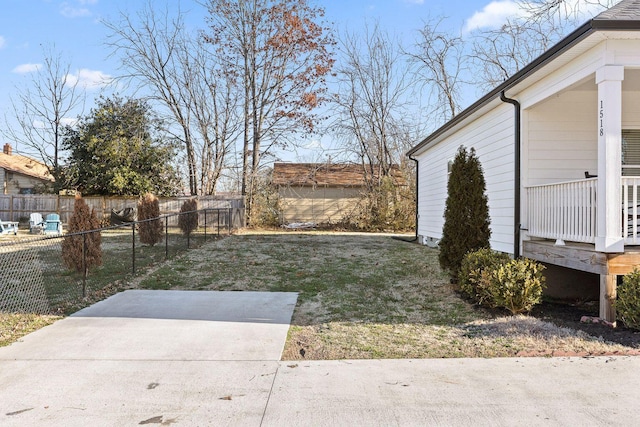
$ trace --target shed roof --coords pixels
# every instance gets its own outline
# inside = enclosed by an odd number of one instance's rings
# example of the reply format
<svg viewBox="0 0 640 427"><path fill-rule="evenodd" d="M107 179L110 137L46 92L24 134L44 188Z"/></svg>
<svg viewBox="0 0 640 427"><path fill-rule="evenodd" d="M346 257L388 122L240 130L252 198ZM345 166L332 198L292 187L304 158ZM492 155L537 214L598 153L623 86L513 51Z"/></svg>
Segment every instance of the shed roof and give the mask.
<svg viewBox="0 0 640 427"><path fill-rule="evenodd" d="M317 163L275 163L273 170L273 185L282 185L315 186L313 185L336 187L356 187L365 185L365 169L363 165L357 164L339 164ZM392 169L392 175L396 181L400 184L404 183L401 172L396 165Z"/></svg>
<svg viewBox="0 0 640 427"><path fill-rule="evenodd" d="M54 181L53 177L50 173L48 168L44 164L33 159L19 154L10 154L0 151L0 167L7 171L21 174L47 181Z"/></svg>
<svg viewBox="0 0 640 427"><path fill-rule="evenodd" d="M514 87L525 79L592 34L601 31L640 31L640 0L622 0L622 1L583 24L533 61L524 67L489 93L455 116L416 145L406 153L410 157L468 118L476 114L481 109L509 89Z"/></svg>

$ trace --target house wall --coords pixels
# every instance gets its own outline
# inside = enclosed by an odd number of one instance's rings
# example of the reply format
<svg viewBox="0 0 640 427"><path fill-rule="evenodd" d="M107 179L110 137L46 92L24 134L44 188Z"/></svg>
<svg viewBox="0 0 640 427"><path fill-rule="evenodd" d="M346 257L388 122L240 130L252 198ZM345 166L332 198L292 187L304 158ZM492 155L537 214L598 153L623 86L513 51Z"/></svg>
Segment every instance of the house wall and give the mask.
<svg viewBox="0 0 640 427"><path fill-rule="evenodd" d="M47 181L39 180L39 179L18 173L14 172L9 172L4 169L0 169L0 183L5 184L1 187L4 191L2 194L12 195L19 194L21 189L32 188L49 182Z"/></svg>
<svg viewBox="0 0 640 427"><path fill-rule="evenodd" d="M523 138L524 151L523 172L523 185L528 186L583 179L586 170L593 174L597 174L597 91L570 91L561 93L539 104L523 113L523 117L526 122ZM640 92L623 91L623 108L622 127L628 129L640 129Z"/></svg>
<svg viewBox="0 0 640 427"><path fill-rule="evenodd" d="M622 129L640 129L640 91L625 91L622 95Z"/></svg>
<svg viewBox="0 0 640 427"><path fill-rule="evenodd" d="M340 222L345 216L351 213L354 209L360 196L361 188L301 187L281 187L279 191L281 211L281 223L286 224L297 222L334 223Z"/></svg>
<svg viewBox="0 0 640 427"><path fill-rule="evenodd" d="M566 181L584 179L584 171L597 174L597 91L582 91L580 92L565 92L542 103L527 111L524 115L526 122L526 130L523 135L524 155L523 168L526 172L523 181L524 186L538 185Z"/></svg>
<svg viewBox="0 0 640 427"><path fill-rule="evenodd" d="M423 243L434 243L442 237L443 217L447 195L447 183L448 179L447 168L448 161L453 159L459 146L463 145L468 148L474 147L482 166L487 188L492 233L490 242L493 249L509 253L513 253L514 167L514 107L509 104L500 104L480 119L473 121L439 143L415 156L419 161L419 202L418 235L422 237Z"/></svg>

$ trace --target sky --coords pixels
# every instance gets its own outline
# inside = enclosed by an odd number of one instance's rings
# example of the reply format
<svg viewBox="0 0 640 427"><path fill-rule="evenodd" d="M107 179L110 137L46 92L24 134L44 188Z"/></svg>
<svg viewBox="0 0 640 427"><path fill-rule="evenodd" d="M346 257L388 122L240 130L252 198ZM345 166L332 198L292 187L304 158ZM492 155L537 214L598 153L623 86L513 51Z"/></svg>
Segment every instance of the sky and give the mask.
<svg viewBox="0 0 640 427"><path fill-rule="evenodd" d="M179 3L175 0L0 0L2 7L0 18L0 127L7 127L5 118L10 110L10 99L16 95L17 88L28 86L33 72L41 66L44 57L43 46L53 46L71 66L71 78L78 79L81 85L87 89L86 114L107 81L119 73L117 59L109 56L109 49L104 45L108 32L102 21L117 21L120 13L134 14L148 2L158 7L174 7ZM334 23L337 28L357 32L364 28L365 22L379 21L380 26L406 40L414 40L416 32L429 17L446 17L451 30L464 33L473 29L492 28L498 27L508 18L519 12L512 0L316 0L316 4L326 9L326 20ZM183 11L188 11L188 22L195 27L204 26L206 11L197 0L180 0L180 6Z"/></svg>

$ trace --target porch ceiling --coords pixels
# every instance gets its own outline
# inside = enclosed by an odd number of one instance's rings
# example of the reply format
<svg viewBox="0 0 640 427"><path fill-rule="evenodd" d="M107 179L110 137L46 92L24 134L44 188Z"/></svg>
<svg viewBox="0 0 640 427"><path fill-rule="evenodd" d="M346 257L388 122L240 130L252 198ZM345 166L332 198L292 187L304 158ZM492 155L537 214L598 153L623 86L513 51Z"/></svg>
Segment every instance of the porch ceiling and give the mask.
<svg viewBox="0 0 640 427"><path fill-rule="evenodd" d="M640 91L640 69L625 68L624 79L622 83L622 90L632 92ZM595 77L592 75L571 86L566 90L585 91L597 91L597 86L595 82Z"/></svg>

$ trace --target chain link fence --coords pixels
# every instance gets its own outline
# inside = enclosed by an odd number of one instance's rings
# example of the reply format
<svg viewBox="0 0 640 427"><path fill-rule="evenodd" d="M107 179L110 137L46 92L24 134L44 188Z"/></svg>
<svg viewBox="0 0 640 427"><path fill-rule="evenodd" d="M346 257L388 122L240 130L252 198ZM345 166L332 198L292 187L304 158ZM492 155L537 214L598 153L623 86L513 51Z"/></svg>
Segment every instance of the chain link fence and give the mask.
<svg viewBox="0 0 640 427"><path fill-rule="evenodd" d="M201 209L196 211L162 216L155 219L163 222L163 239L153 246L140 243L138 230L141 220L133 222L86 232L51 236L35 236L21 230L16 236L0 236L0 313L24 313L47 314L67 312L68 308L108 286L136 275L169 259L221 236L231 234L234 229L234 218L244 213L226 209ZM62 254L63 242L76 236L84 237L97 231L101 233L102 265L92 269L80 268L81 273L64 265ZM198 227L191 233L185 235L178 226L179 215L192 215L198 213Z"/></svg>

